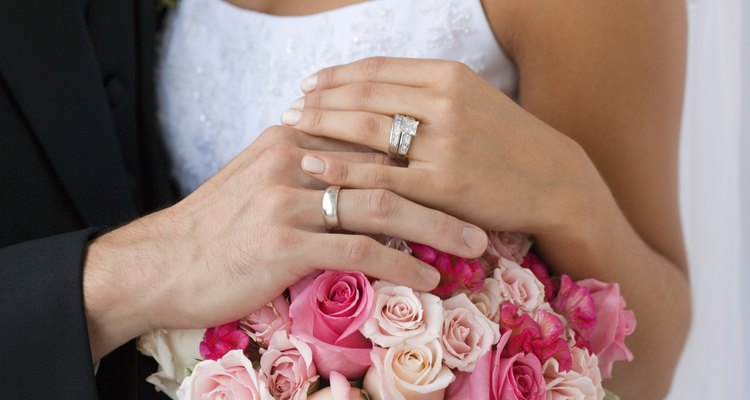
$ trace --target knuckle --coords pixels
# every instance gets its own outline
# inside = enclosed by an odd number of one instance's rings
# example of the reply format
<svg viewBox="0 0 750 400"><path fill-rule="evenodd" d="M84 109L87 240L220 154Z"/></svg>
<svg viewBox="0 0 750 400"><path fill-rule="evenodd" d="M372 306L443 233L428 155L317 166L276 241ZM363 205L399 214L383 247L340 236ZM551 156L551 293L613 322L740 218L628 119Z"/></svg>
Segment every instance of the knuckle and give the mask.
<svg viewBox="0 0 750 400"><path fill-rule="evenodd" d="M470 71L470 68L465 64L461 62L457 61L449 61L445 63L445 69L444 74L449 78L461 78Z"/></svg>
<svg viewBox="0 0 750 400"><path fill-rule="evenodd" d="M273 214L281 213L284 214L288 214L289 207L292 205L295 193L293 189L285 186L277 185L266 189L261 197L264 201L266 210Z"/></svg>
<svg viewBox="0 0 750 400"><path fill-rule="evenodd" d="M388 190L384 189L375 189L370 192L368 200L368 206L370 214L377 219L380 220L386 219L394 214L396 210L398 199L396 195Z"/></svg>
<svg viewBox="0 0 750 400"><path fill-rule="evenodd" d="M268 168L278 167L286 168L292 164L295 158L293 146L285 143L279 143L273 145L265 150L261 155L260 160Z"/></svg>
<svg viewBox="0 0 750 400"><path fill-rule="evenodd" d="M313 130L318 130L322 128L324 123L325 113L321 110L310 109L312 110L306 110L308 123L308 127Z"/></svg>
<svg viewBox="0 0 750 400"><path fill-rule="evenodd" d="M274 228L269 229L264 236L268 244L268 249L293 249L300 245L300 240L296 231L287 227L279 226Z"/></svg>
<svg viewBox="0 0 750 400"><path fill-rule="evenodd" d="M379 76L386 62L386 58L381 56L376 57L371 57L363 60L361 66L363 75L368 78Z"/></svg>
<svg viewBox="0 0 750 400"><path fill-rule="evenodd" d="M357 83L352 86L353 96L353 100L356 105L360 107L370 104L372 100L376 97L376 89L375 85L368 83Z"/></svg>
<svg viewBox="0 0 750 400"><path fill-rule="evenodd" d="M391 188L392 182L391 175L387 173L387 171L379 168L374 170L372 174L372 183L376 188L380 188L387 189Z"/></svg>
<svg viewBox="0 0 750 400"><path fill-rule="evenodd" d="M367 135L377 135L382 131L382 127L381 120L377 116L372 114L369 114L359 119L356 129L360 132Z"/></svg>
<svg viewBox="0 0 750 400"><path fill-rule="evenodd" d="M346 242L344 246L344 253L349 260L349 261L355 264L363 261L367 259L371 253L372 247L372 242L365 237L357 236L352 236L351 239Z"/></svg>

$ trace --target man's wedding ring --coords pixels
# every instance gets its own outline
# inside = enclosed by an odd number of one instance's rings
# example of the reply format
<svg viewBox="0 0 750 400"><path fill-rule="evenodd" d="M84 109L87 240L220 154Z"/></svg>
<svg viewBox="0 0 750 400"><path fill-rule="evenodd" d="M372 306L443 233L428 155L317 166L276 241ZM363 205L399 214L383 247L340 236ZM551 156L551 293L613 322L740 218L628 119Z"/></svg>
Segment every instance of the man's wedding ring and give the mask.
<svg viewBox="0 0 750 400"><path fill-rule="evenodd" d="M399 114L395 114L389 138L388 152L391 157L399 159L403 159L407 157L408 153L413 137L416 136L418 126L420 122L414 118L406 115Z"/></svg>
<svg viewBox="0 0 750 400"><path fill-rule="evenodd" d="M340 228L337 212L338 204L338 197L341 186L337 186L329 186L324 192L322 202L322 210L325 228L329 231L332 231Z"/></svg>

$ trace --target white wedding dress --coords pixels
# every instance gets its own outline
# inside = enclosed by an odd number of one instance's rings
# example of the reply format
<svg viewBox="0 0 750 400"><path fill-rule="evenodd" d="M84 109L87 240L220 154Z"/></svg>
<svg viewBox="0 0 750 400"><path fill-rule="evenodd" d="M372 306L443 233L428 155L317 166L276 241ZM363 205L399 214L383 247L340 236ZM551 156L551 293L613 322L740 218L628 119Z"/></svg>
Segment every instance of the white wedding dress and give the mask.
<svg viewBox="0 0 750 400"><path fill-rule="evenodd" d="M184 195L191 192L254 140L265 128L279 123L280 116L293 100L301 96L300 83L305 77L323 68L372 56L435 58L462 61L507 94L513 94L517 84L517 71L498 45L483 12L480 0L385 0L360 3L321 13L304 16L274 16L242 9L220 0L180 0L180 5L169 24L165 35L157 86L160 119L176 177Z"/></svg>
<svg viewBox="0 0 750 400"><path fill-rule="evenodd" d="M371 1L313 15L292 17L273 16L237 8L221 0L180 0L180 7L171 15L164 37L157 83L159 117L175 175L183 194L189 194L250 143L267 127L278 123L282 111L301 94L300 80L322 68L376 55L448 59L462 61L507 94L513 95L517 86L517 71L496 43L479 0L387 0ZM738 74L727 59L717 65L714 61L722 58L715 45L736 37L726 33L727 23L723 18L738 14L733 7L718 7L740 0L693 0L704 8L699 19L692 15L690 72L681 164L681 198L686 240L691 261L696 313L688 348L679 367L671 399L742 399L744 377L742 321L749 320L740 302L739 269L739 224L732 220L739 207L735 184L724 185L712 178L738 173L737 158L727 156L739 140L733 122L739 109L726 95ZM734 135L718 140L714 133Z"/></svg>

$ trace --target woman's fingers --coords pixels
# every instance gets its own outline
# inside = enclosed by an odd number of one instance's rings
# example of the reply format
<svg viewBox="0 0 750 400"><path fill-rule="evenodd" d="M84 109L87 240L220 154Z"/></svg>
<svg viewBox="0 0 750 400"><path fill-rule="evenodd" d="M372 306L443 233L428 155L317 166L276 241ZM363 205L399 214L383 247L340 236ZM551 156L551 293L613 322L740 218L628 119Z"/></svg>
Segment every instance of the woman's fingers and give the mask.
<svg viewBox="0 0 750 400"><path fill-rule="evenodd" d="M366 236L359 235L314 233L313 239L305 241L305 249L299 253L305 258L299 261L307 264L309 269L329 269L347 271L360 271L370 277L408 286L421 291L429 291L435 288L439 282L441 276L434 268L403 252L386 247L375 240Z"/></svg>
<svg viewBox="0 0 750 400"><path fill-rule="evenodd" d="M423 121L428 120L429 106L436 97L427 89L373 82L357 82L346 85L312 92L296 100L290 105L290 109L300 109L307 108L346 111L366 111L391 116L397 113L409 115Z"/></svg>
<svg viewBox="0 0 750 400"><path fill-rule="evenodd" d="M442 81L449 80L468 68L459 62L423 59L373 57L342 65L326 68L307 78L301 84L302 90L307 93L317 90L340 86L355 82L370 81L416 87L423 87L432 86Z"/></svg>
<svg viewBox="0 0 750 400"><path fill-rule="evenodd" d="M339 224L343 230L368 234L380 234L426 244L446 252L467 258L478 258L487 247L487 236L482 229L439 211L428 208L404 198L390 191L382 189L344 189L339 190L337 212ZM322 191L308 192L300 202L307 205L300 212L305 214L297 220L310 228L319 231L323 229L322 200Z"/></svg>
<svg viewBox="0 0 750 400"><path fill-rule="evenodd" d="M360 144L384 152L388 152L390 135L394 119L388 116L364 111L340 111L313 109L306 108L301 110L289 109L282 114L282 123L303 131L311 135ZM428 141L423 141L418 137L429 133L429 124L420 123L417 136L412 141L408 153L409 160L423 160L423 156L430 153Z"/></svg>
<svg viewBox="0 0 750 400"><path fill-rule="evenodd" d="M330 185L338 185L343 187L364 189L371 188L378 188L390 190L408 198L419 200L421 194L435 194L426 185L430 178L430 174L427 170L412 168L405 168L383 163L367 163L344 159L333 153L318 153L305 155L302 159L301 166L303 170L318 179Z"/></svg>

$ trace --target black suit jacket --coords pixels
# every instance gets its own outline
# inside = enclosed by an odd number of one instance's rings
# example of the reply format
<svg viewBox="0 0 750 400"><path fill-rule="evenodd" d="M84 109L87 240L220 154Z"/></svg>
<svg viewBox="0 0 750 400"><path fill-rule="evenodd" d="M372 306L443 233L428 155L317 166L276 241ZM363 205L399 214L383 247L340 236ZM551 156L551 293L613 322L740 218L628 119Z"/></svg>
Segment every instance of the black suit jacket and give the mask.
<svg viewBox="0 0 750 400"><path fill-rule="evenodd" d="M173 193L166 174L166 162L156 129L153 90L154 38L158 19L154 0L3 0L0 4L0 385L3 399L96 399L114 399L155 398L153 389L142 380L153 369L137 357L131 342L103 360L96 379L92 368L82 296L82 265L88 240L99 232L123 223L173 200Z"/></svg>

